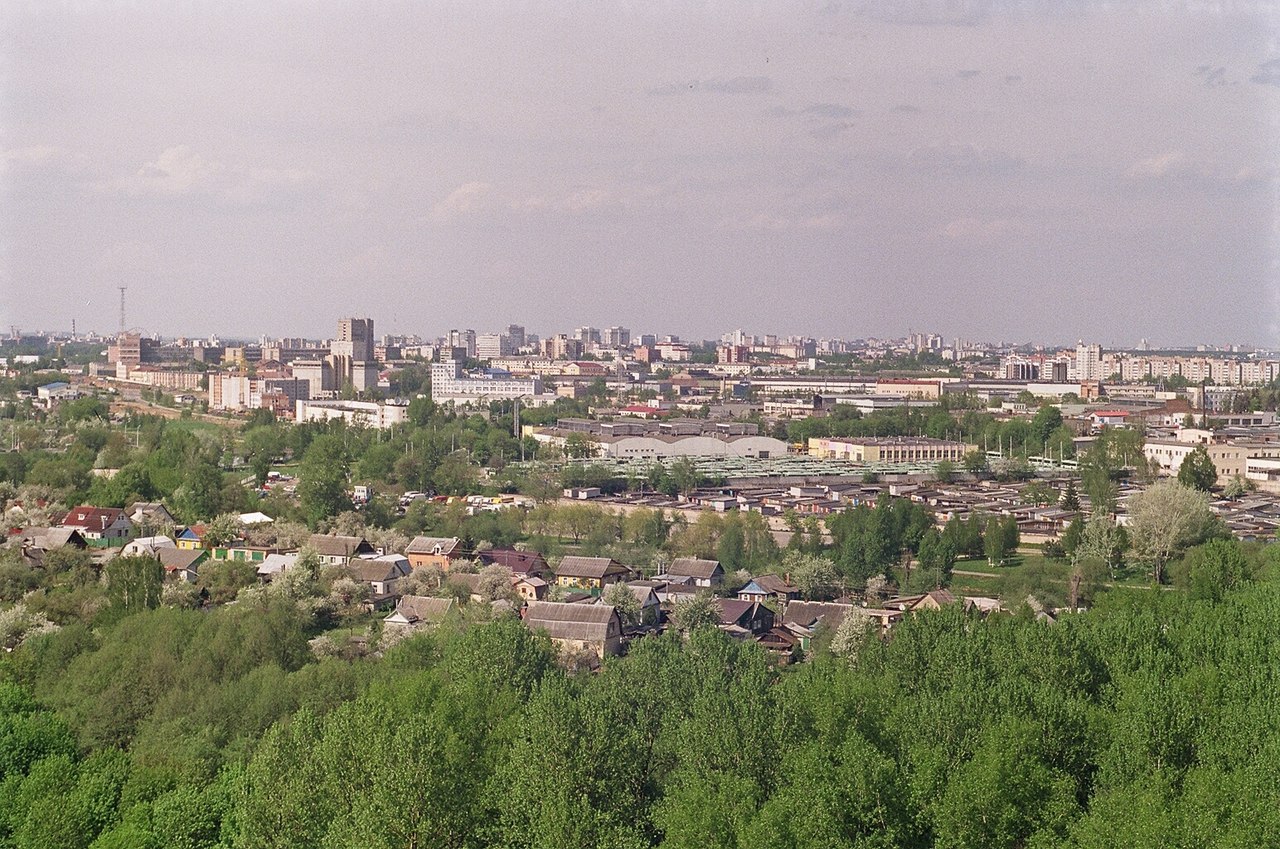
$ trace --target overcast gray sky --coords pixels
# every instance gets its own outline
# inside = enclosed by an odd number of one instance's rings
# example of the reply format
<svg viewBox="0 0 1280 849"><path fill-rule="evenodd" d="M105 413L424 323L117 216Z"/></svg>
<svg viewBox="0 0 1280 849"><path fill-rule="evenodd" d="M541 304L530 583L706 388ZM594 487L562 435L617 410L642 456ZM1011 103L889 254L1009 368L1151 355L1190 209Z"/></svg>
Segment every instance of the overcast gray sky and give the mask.
<svg viewBox="0 0 1280 849"><path fill-rule="evenodd" d="M1280 30L1274 4L1236 5L930 2L739 3L460 2L59 3L4 3L0 46L1 318L5 326L115 331L119 286L127 284L129 324L160 334L331 335L338 316L370 314L378 332L438 334L453 326L489 330L517 321L543 334L588 323L709 338L729 329L853 337L923 331L973 338L1120 343L1235 342L1280 346L1277 189L1280 113Z"/></svg>

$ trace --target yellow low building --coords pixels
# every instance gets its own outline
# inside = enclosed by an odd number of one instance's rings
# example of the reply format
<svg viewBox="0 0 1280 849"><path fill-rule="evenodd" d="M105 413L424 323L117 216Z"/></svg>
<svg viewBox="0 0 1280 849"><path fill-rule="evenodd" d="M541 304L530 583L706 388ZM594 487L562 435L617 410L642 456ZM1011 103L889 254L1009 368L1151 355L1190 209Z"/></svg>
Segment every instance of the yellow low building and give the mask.
<svg viewBox="0 0 1280 849"><path fill-rule="evenodd" d="M826 459L839 459L862 463L893 463L959 461L973 448L965 443L924 437L877 437L851 438L809 438L808 452L811 457Z"/></svg>

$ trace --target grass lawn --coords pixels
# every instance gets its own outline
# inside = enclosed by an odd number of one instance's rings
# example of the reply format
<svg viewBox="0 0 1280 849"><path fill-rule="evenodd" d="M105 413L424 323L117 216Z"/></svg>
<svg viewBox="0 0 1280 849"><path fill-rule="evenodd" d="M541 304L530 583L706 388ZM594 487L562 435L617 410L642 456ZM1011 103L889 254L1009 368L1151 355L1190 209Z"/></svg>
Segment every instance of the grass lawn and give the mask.
<svg viewBox="0 0 1280 849"><path fill-rule="evenodd" d="M217 432L236 425L238 422L230 421L224 424L196 418L185 419L180 417L165 421L167 427L193 432L202 431Z"/></svg>

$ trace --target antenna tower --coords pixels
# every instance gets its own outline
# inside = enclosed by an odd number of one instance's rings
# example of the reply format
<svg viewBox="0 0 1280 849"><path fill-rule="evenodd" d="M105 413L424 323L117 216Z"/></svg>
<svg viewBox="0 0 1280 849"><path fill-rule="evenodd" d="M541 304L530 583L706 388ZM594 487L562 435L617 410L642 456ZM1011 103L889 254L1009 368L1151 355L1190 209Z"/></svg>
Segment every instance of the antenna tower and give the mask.
<svg viewBox="0 0 1280 849"><path fill-rule="evenodd" d="M127 287L123 286L118 287L120 294L120 326L119 330L121 334L125 333L127 328L126 320L125 295Z"/></svg>

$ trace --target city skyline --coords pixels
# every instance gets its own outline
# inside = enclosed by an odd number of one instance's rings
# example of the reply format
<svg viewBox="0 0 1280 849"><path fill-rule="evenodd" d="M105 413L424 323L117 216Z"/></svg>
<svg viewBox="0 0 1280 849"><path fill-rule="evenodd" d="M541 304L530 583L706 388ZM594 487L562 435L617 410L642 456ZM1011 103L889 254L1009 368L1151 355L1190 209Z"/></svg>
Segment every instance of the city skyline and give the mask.
<svg viewBox="0 0 1280 849"><path fill-rule="evenodd" d="M268 6L234 12L149 5L12 8L0 14L5 55L0 321L6 326L116 330L117 286L128 286L130 325L169 335L328 335L333 315L367 311L385 334L496 330L515 320L548 332L590 322L706 340L733 328L819 337L899 336L912 327L968 339L1094 340L1110 345L1280 344L1276 275L1275 154L1280 72L1275 11L1248 4L1224 11L1085 4L1057 12L984 3L805 5L725 11L688 7L618 12L567 3L469 9Z"/></svg>

